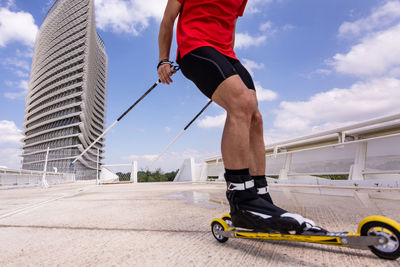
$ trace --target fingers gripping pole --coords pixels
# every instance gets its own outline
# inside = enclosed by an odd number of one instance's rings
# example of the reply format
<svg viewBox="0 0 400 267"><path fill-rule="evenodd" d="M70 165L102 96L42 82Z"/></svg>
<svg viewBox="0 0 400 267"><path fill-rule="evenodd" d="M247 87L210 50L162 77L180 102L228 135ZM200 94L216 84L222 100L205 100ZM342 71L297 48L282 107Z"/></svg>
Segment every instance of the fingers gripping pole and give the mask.
<svg viewBox="0 0 400 267"><path fill-rule="evenodd" d="M150 165L150 169L156 161L160 158L161 158L164 153L176 142L179 138L191 125L204 111L212 102L212 100L210 100L202 109L185 127L173 140L158 156L154 159Z"/></svg>
<svg viewBox="0 0 400 267"><path fill-rule="evenodd" d="M70 163L70 167L71 166L78 160L95 144L103 137L104 137L106 133L112 129L123 117L127 114L144 98L162 81L158 80L157 82L153 84L153 86L146 91L141 97L124 112L119 118L102 133L96 140L92 143L76 158Z"/></svg>

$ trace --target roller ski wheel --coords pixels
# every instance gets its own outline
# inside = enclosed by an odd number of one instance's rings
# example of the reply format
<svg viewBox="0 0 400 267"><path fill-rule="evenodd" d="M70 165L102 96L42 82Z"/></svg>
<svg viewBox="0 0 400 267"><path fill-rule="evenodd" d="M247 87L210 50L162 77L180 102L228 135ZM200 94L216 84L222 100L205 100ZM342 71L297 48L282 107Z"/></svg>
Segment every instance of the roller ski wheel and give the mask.
<svg viewBox="0 0 400 267"><path fill-rule="evenodd" d="M232 221L230 214L227 214L223 216L222 219L223 220L224 220L226 224L230 227L234 227Z"/></svg>
<svg viewBox="0 0 400 267"><path fill-rule="evenodd" d="M222 233L222 232L226 231L229 227L228 226L225 222L224 220L220 221L218 221L214 220L211 225L211 230L214 237L217 241L221 243L225 243L229 238L223 236Z"/></svg>
<svg viewBox="0 0 400 267"><path fill-rule="evenodd" d="M376 255L381 258L391 260L396 260L400 255L400 233L398 229L387 223L379 221L371 221L362 226L360 234L363 236L381 236L386 238L387 242L381 245L369 246L370 250Z"/></svg>

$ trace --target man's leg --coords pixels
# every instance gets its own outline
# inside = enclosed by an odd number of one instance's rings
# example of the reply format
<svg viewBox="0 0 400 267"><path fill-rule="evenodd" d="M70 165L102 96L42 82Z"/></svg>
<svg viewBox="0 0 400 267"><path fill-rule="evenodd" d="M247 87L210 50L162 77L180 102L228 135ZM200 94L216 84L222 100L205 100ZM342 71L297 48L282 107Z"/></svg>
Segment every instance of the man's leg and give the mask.
<svg viewBox="0 0 400 267"><path fill-rule="evenodd" d="M227 184L227 197L230 205L232 222L237 227L268 231L271 230L285 232L294 230L298 233L302 231L304 220L302 216L296 214L292 214L274 205L263 198L258 196L252 178L249 173L250 157L256 158L256 163L260 162L261 166L254 167L257 173L264 168L265 172L265 155L262 137L262 123L261 116L258 111L256 98L246 86L238 75L233 75L222 82L218 87L212 97L213 101L222 107L227 111L227 116L222 141L222 154L226 170L225 177ZM255 135L249 133L254 118ZM252 157L251 155L251 144L257 147ZM252 135L254 139L254 145L250 140Z"/></svg>
<svg viewBox="0 0 400 267"><path fill-rule="evenodd" d="M265 148L263 130L263 120L261 114L258 109L253 113L251 122L250 131L250 150L249 154L250 172L251 176L254 180L258 193L262 198L273 204L273 202L268 190L268 184L265 175L266 165ZM256 99L256 92L253 90L249 90L250 94Z"/></svg>
<svg viewBox="0 0 400 267"><path fill-rule="evenodd" d="M265 157L265 149L263 131L263 120L261 114L257 108L255 112L252 115L249 138L250 136L250 147L249 158L250 174L253 176L258 176L265 175L266 162ZM253 90L248 90L249 92L255 100L257 102L256 96L256 92Z"/></svg>
<svg viewBox="0 0 400 267"><path fill-rule="evenodd" d="M257 109L257 103L255 98L250 94L248 89L241 79L238 75L234 75L223 81L212 96L213 101L225 109L227 113L227 117L223 133L221 147L224 164L226 169L236 170L249 168L250 140L250 129L252 116Z"/></svg>

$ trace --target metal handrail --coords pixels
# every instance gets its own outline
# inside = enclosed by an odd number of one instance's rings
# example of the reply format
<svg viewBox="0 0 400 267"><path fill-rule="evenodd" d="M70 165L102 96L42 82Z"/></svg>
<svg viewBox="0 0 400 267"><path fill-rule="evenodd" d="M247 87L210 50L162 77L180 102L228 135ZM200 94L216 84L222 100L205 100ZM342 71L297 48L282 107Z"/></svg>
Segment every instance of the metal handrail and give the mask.
<svg viewBox="0 0 400 267"><path fill-rule="evenodd" d="M359 123L354 124L352 125L334 129L310 135L304 136L297 138L289 140L266 145L266 149L273 149L280 146L292 144L301 141L309 140L314 138L323 137L330 135L341 133L351 130L358 129L363 127L375 125L375 124L387 122L396 120L400 120L400 113L388 116L378 118Z"/></svg>

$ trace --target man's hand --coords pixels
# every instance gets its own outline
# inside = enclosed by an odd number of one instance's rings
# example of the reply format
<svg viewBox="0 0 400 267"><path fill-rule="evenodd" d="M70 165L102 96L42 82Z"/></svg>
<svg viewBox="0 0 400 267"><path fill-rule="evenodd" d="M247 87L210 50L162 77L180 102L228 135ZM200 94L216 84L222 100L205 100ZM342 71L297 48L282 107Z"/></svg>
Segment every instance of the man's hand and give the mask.
<svg viewBox="0 0 400 267"><path fill-rule="evenodd" d="M173 82L171 78L170 78L174 73L171 68L172 68L172 64L170 63L164 63L158 67L158 74L160 81L164 84L168 84L168 85Z"/></svg>

